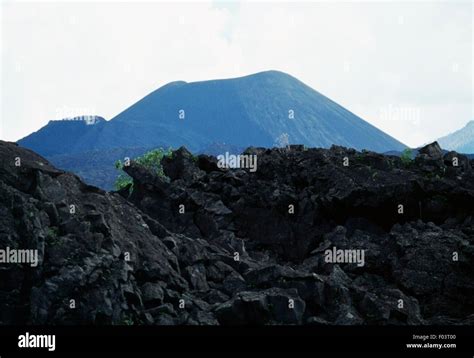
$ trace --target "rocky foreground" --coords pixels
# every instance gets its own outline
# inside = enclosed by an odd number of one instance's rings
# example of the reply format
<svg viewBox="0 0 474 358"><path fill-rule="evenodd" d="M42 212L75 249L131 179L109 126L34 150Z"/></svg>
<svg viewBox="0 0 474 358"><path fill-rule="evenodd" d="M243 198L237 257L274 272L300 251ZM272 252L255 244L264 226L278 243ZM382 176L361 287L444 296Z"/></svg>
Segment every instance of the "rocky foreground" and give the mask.
<svg viewBox="0 0 474 358"><path fill-rule="evenodd" d="M194 157L183 147L162 161L165 178L133 162L124 168L134 181L133 186L118 193L109 193L83 183L77 176L54 168L43 158L14 144L0 141L0 250L38 250L38 266L12 262L0 263L0 324L150 324L163 325L186 324L401 324L474 324L474 162L454 151L444 155L436 143L422 149L414 161L338 147L328 149L307 149L300 146L272 150L248 148L246 154L258 155L258 170L219 168L215 158L204 156ZM328 260L328 254L339 251L363 253L363 261Z"/></svg>

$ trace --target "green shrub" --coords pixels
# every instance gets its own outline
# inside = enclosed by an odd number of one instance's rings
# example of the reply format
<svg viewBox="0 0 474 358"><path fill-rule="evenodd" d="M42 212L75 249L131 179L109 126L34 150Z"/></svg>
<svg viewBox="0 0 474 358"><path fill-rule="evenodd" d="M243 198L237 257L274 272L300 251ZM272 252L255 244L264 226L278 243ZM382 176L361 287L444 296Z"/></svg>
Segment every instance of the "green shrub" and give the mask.
<svg viewBox="0 0 474 358"><path fill-rule="evenodd" d="M412 150L409 148L405 148L402 153L401 158L400 156L402 163L406 166L407 166L411 163L413 159L412 158Z"/></svg>
<svg viewBox="0 0 474 358"><path fill-rule="evenodd" d="M161 160L165 157L171 157L173 152L171 147L166 150L162 148L158 148L150 151L146 153L141 156L134 159L134 161L140 164L154 172L159 176L163 178L166 178L161 164ZM120 171L120 173L115 181L114 186L116 190L120 190L128 187L130 194L133 190L133 181L131 177L122 170L124 165L119 159L115 164L116 169Z"/></svg>
<svg viewBox="0 0 474 358"><path fill-rule="evenodd" d="M114 184L114 188L117 190L120 190L125 188L129 186L130 194L132 190L133 192L133 181L131 177L125 173L120 173L116 179Z"/></svg>
<svg viewBox="0 0 474 358"><path fill-rule="evenodd" d="M48 227L46 230L46 232L47 236L54 239L58 237L59 233L59 229L58 228L53 226L54 227Z"/></svg>

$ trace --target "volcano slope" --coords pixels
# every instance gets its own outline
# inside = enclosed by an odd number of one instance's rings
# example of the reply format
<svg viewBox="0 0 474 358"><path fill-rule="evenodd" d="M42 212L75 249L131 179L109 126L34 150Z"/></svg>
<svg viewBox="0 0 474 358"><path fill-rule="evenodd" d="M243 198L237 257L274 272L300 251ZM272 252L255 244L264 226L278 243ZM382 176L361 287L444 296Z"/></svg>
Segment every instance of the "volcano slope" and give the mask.
<svg viewBox="0 0 474 358"><path fill-rule="evenodd" d="M160 325L193 324L211 325L266 324L474 324L474 187L473 162L454 152L443 155L436 143L423 148L414 161L338 147L328 149L307 149L301 146L278 149L248 148L244 154L257 156L258 170L219 168L216 158L205 156L194 157L183 147L162 161L165 178L133 162L123 169L133 178L133 187L112 194L85 184L75 175L55 169L45 159L12 143L0 142L0 249L38 249L39 263L37 267L13 262L0 264L0 323L5 324L151 324ZM350 263L327 253L356 251L364 260Z"/></svg>

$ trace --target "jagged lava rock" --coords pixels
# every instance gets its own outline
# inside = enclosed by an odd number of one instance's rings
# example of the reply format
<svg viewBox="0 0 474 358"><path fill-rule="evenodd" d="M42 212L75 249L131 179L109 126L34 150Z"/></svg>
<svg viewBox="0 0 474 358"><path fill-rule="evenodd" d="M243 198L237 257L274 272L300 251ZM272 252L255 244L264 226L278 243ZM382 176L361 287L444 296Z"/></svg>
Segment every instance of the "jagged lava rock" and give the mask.
<svg viewBox="0 0 474 358"><path fill-rule="evenodd" d="M0 141L0 248L37 250L40 263L35 267L22 263L0 263L0 324L157 324L161 325L272 324L472 324L474 308L472 276L474 272L474 181L471 161L459 155L459 166L453 166L454 152L436 159L426 154L407 164L399 158L334 146L328 150L292 146L288 149L248 148L245 153L258 155L258 170L218 168L215 158L203 155L195 158L183 147L162 163L167 179L133 162L126 170L134 179L133 190L109 193L85 184L76 176L56 169L43 158L14 144ZM365 251L364 264L326 261L325 253L332 248ZM405 206L403 214L398 213L398 204Z"/></svg>

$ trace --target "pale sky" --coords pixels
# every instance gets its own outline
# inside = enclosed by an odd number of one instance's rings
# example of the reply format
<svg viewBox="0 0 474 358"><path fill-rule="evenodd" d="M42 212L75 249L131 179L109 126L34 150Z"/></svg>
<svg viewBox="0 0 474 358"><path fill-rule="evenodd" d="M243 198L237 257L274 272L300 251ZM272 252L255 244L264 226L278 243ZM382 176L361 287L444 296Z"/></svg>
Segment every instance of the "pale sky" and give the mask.
<svg viewBox="0 0 474 358"><path fill-rule="evenodd" d="M169 82L178 80L191 81L235 77L272 69L289 73L409 146L417 146L440 137L461 127L474 118L473 95L473 5L471 1L455 2L394 2L382 1L360 2L196 2L58 2L23 2L1 0L1 102L0 139L15 141L44 126L49 120L78 115L96 114L110 119L152 91Z"/></svg>

